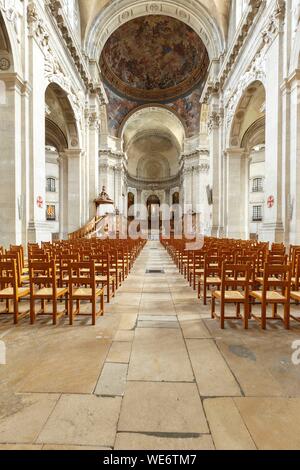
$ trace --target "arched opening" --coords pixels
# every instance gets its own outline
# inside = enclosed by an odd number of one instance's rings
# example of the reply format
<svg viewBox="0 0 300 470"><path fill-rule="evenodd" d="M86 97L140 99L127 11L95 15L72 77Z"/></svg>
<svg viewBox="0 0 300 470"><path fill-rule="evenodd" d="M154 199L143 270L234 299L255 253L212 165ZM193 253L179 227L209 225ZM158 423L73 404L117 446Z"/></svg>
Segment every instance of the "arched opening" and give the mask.
<svg viewBox="0 0 300 470"><path fill-rule="evenodd" d="M229 142L230 146L227 150L227 165L226 169L227 175L227 236L235 238L246 238L259 239L264 217L264 210L265 194L264 190L265 170L265 88L261 82L255 81L248 86L242 96L236 109L232 123Z"/></svg>
<svg viewBox="0 0 300 470"><path fill-rule="evenodd" d="M45 202L46 222L53 239L61 238L63 239L67 238L68 234L81 226L80 205L81 186L80 175L80 161L81 153L78 147L79 143L76 118L67 94L57 83L51 83L47 88L45 94L46 112L45 121L46 187L46 198Z"/></svg>
<svg viewBox="0 0 300 470"><path fill-rule="evenodd" d="M135 202L135 194L134 196L133 192L128 192L127 200L128 202L127 208L127 212L129 215L129 220L133 220L134 218L133 209Z"/></svg>
<svg viewBox="0 0 300 470"><path fill-rule="evenodd" d="M153 228L156 224L159 225L160 217L160 208L161 202L158 196L154 194L153 194L148 197L147 202L148 219L149 223L149 228Z"/></svg>

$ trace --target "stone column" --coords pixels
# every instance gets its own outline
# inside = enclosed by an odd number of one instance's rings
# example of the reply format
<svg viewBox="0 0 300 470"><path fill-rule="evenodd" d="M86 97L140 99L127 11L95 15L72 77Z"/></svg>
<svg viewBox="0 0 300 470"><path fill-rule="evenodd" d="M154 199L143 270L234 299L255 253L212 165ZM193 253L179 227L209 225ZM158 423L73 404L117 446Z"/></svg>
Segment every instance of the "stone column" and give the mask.
<svg viewBox="0 0 300 470"><path fill-rule="evenodd" d="M248 211L247 207L248 201L248 194L247 171L246 172L247 160L241 148L232 148L226 150L226 186L227 190L226 195L227 217L226 218L226 237L230 238L241 239L247 238L247 228L248 224L247 217Z"/></svg>
<svg viewBox="0 0 300 470"><path fill-rule="evenodd" d="M95 214L95 205L94 201L98 196L100 191L99 182L98 160L99 136L100 123L99 116L97 112L94 111L89 113L89 126L88 159L89 189L89 219L93 218Z"/></svg>
<svg viewBox="0 0 300 470"><path fill-rule="evenodd" d="M108 155L106 151L100 151L99 154L99 191L101 191L103 186L105 186L108 191L109 181L109 166ZM113 195L109 194L110 197L113 197Z"/></svg>
<svg viewBox="0 0 300 470"><path fill-rule="evenodd" d="M267 44L266 57L266 152L266 158L265 162L266 166L265 190L266 194L264 217L260 238L265 241L274 242L283 242L284 234L282 219L282 113L282 100L280 87L283 80L283 34L282 25L284 16L282 11L279 9L275 12L272 24L272 30L265 35L265 40ZM274 205L270 208L267 203L269 197L273 197Z"/></svg>
<svg viewBox="0 0 300 470"><path fill-rule="evenodd" d="M211 226L210 212L210 208L208 203L207 194L207 185L209 185L209 165L208 161L200 161L199 165L197 169L197 201L196 212L200 213L200 217L201 229L203 229L205 235L210 235Z"/></svg>
<svg viewBox="0 0 300 470"><path fill-rule="evenodd" d="M31 4L32 9L28 12L29 35L28 46L29 62L29 80L31 87L29 118L30 127L29 150L29 182L30 187L29 191L29 219L28 238L29 242L51 241L51 235L46 222L46 210L45 206L46 186L45 134L45 81L44 77L45 59L44 53L48 43L48 37L47 33L40 23L36 9L34 4Z"/></svg>
<svg viewBox="0 0 300 470"><path fill-rule="evenodd" d="M67 156L60 155L58 160L59 164L59 235L60 239L67 239L68 237L68 177L68 163Z"/></svg>
<svg viewBox="0 0 300 470"><path fill-rule="evenodd" d="M210 114L208 124L209 143L210 159L210 184L213 190L213 195L212 218L211 222L212 226L212 236L219 236L220 228L220 210L222 190L222 175L220 169L221 162L220 153L220 114L216 111L212 111Z"/></svg>
<svg viewBox="0 0 300 470"><path fill-rule="evenodd" d="M293 208L294 195L291 191L291 184L290 177L294 178L294 168L291 174L291 163L294 157L290 155L291 149L291 127L294 123L291 122L291 90L290 86L291 84L286 78L281 87L282 94L283 124L283 143L282 147L283 151L282 158L282 217L284 228L284 241L287 246L294 238L291 233L292 226ZM294 161L292 165L296 165ZM297 110L297 103L295 108Z"/></svg>
<svg viewBox="0 0 300 470"><path fill-rule="evenodd" d="M72 150L66 150L63 157L67 158L68 168L68 203L67 208L68 220L68 224L67 228L69 233L73 232L79 229L87 221L82 218L81 202L82 192L82 171L81 173L83 155L81 149L76 149Z"/></svg>
<svg viewBox="0 0 300 470"><path fill-rule="evenodd" d="M289 79L290 93L290 137L289 141L290 149L290 171L289 175L290 189L289 211L290 227L290 244L300 244L300 70L296 70Z"/></svg>
<svg viewBox="0 0 300 470"><path fill-rule="evenodd" d="M192 204L192 168L188 167L184 169L183 176L183 194L184 192L183 201L184 205L183 209L183 213L187 213L187 211L191 208Z"/></svg>
<svg viewBox="0 0 300 470"><path fill-rule="evenodd" d="M25 191L22 195L22 173L27 171L21 157L22 124L21 121L21 96L23 85L15 73L0 73L1 91L0 120L1 155L0 160L0 172L1 176L0 193L0 244L9 247L9 244L18 244L22 243L22 219L24 215Z"/></svg>

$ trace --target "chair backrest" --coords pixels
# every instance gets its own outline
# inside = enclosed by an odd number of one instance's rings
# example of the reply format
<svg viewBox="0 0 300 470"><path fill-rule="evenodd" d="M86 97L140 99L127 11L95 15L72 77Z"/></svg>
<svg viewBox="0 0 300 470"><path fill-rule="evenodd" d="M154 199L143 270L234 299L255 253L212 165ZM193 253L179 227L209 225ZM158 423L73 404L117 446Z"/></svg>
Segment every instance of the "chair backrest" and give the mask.
<svg viewBox="0 0 300 470"><path fill-rule="evenodd" d="M57 287L57 283L56 264L54 259L50 261L30 261L29 264L30 288L32 293L34 292L34 287L38 285L38 288L44 287L53 289L53 294L56 294Z"/></svg>
<svg viewBox="0 0 300 470"><path fill-rule="evenodd" d="M4 255L0 256L0 260L5 262L6 261L10 261L14 260L16 262L16 266L18 285L20 288L21 284L21 273L22 269L21 268L20 253L18 252L11 252L7 250Z"/></svg>
<svg viewBox="0 0 300 470"><path fill-rule="evenodd" d="M10 252L15 252L19 253L21 265L22 270L23 269L25 265L24 253L24 249L22 245L10 245Z"/></svg>
<svg viewBox="0 0 300 470"><path fill-rule="evenodd" d="M8 287L12 287L14 289L14 293L17 294L18 290L18 278L17 271L16 260L12 259L10 260L4 261L0 260L0 290L4 289Z"/></svg>
<svg viewBox="0 0 300 470"><path fill-rule="evenodd" d="M226 291L229 287L237 291L240 287L243 290L245 295L248 296L249 292L249 284L251 271L252 267L247 264L232 264L224 262L222 265L221 284L221 294L223 298Z"/></svg>
<svg viewBox="0 0 300 470"><path fill-rule="evenodd" d="M263 282L263 295L266 295L266 292L274 289L279 290L286 293L288 296L290 291L291 285L291 269L290 265L281 266L279 265L271 265L266 262L264 267Z"/></svg>
<svg viewBox="0 0 300 470"><path fill-rule="evenodd" d="M266 262L270 265L286 265L288 260L288 255L281 255L269 254L266 259Z"/></svg>
<svg viewBox="0 0 300 470"><path fill-rule="evenodd" d="M98 252L98 253L91 256L91 261L92 259L95 263L95 271L97 274L108 275L109 277L110 269L110 253L108 252Z"/></svg>
<svg viewBox="0 0 300 470"><path fill-rule="evenodd" d="M221 257L217 256L211 256L207 255L206 257L205 255L204 270L204 277L215 276L221 276L222 264L223 260Z"/></svg>
<svg viewBox="0 0 300 470"><path fill-rule="evenodd" d="M71 290L75 286L90 286L94 292L96 290L95 267L95 261L93 260L83 262L69 262L69 285Z"/></svg>
<svg viewBox="0 0 300 470"><path fill-rule="evenodd" d="M41 262L49 262L50 258L49 253L46 253L41 250L42 251L35 252L31 252L29 255L29 262L34 262L32 261Z"/></svg>
<svg viewBox="0 0 300 470"><path fill-rule="evenodd" d="M292 271L292 277L294 274L295 280L295 290L298 291L300 287L300 253L295 257L294 264L294 268L293 266L291 267Z"/></svg>

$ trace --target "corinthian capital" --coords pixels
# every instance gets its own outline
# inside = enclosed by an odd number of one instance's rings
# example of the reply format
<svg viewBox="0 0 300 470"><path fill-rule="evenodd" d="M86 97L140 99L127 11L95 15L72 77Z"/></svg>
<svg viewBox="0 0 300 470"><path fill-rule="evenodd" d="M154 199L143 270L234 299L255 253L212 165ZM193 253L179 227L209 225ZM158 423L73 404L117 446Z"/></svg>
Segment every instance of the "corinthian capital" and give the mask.
<svg viewBox="0 0 300 470"><path fill-rule="evenodd" d="M211 112L208 118L208 124L207 122L208 129L208 133L210 133L214 130L219 128L221 123L221 116L219 112L214 111L212 112Z"/></svg>

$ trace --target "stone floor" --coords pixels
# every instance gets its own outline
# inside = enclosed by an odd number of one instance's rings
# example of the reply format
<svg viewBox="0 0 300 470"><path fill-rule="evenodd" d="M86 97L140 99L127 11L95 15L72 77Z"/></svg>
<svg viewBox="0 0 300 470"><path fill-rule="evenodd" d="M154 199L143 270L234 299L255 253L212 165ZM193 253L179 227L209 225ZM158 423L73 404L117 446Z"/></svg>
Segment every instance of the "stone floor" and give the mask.
<svg viewBox="0 0 300 470"><path fill-rule="evenodd" d="M300 449L300 367L292 364L292 342L300 339L300 325L293 323L291 331L285 331L281 324L272 323L266 331L261 331L258 325L251 323L248 331L244 331L241 324L231 321L222 332L217 322L210 319L209 307L204 307L176 269L159 242L149 242L136 263L134 269L95 327L91 327L88 320L77 320L74 327L69 327L67 321L54 328L47 319L39 319L35 326L30 326L25 318L18 327L13 327L10 318L3 315L0 319L0 340L5 343L7 350L7 365L0 365L0 449L187 449ZM145 274L147 269L165 269L165 274Z"/></svg>

